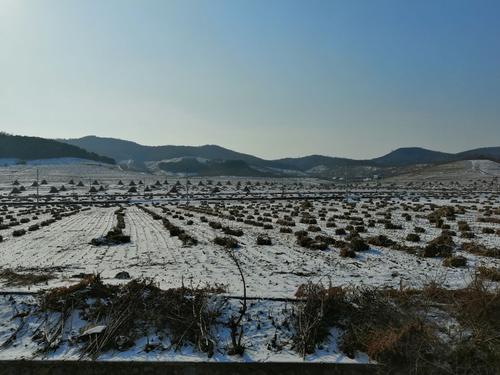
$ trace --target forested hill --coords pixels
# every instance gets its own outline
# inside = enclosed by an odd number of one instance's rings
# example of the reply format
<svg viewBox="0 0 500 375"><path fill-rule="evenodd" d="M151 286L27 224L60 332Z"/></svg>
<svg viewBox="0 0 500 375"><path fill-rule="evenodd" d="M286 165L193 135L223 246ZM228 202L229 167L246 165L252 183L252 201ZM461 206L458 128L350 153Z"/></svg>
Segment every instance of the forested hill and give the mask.
<svg viewBox="0 0 500 375"><path fill-rule="evenodd" d="M12 158L29 161L29 160L59 158L69 157L86 159L111 164L115 164L114 159L89 152L79 147L65 143L53 140L36 137L12 135L4 133L0 133L0 158Z"/></svg>

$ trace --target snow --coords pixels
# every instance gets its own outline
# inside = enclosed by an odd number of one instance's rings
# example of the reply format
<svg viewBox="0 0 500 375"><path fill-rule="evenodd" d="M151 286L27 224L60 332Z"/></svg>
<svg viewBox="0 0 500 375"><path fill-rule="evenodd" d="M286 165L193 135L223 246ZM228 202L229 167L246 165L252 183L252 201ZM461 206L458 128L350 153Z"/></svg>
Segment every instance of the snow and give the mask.
<svg viewBox="0 0 500 375"><path fill-rule="evenodd" d="M19 159L11 158L0 158L0 165L4 166L19 165L35 166L48 165L70 165L74 164L105 165L105 164L86 159L69 157L62 158L57 158L37 159L24 161Z"/></svg>
<svg viewBox="0 0 500 375"><path fill-rule="evenodd" d="M267 317L270 310L277 321L284 318L290 306L273 298L292 298L300 285L309 281L340 286L419 287L437 279L449 288L462 288L474 277L474 268L478 265L500 267L500 260L455 251L468 259L468 266L461 268L443 267L441 258L423 258L405 252L374 246L352 259L340 257L339 248L331 247L325 251L311 250L298 246L294 233L281 233L276 220L289 214L304 201L293 199L302 196L317 196L324 191L337 192L337 199L314 199L308 212L317 218L321 231L310 235L322 234L341 240L346 236L335 235L335 228L328 228L320 217L324 211L326 218L338 215L334 220L338 228L346 227L351 221L341 216L351 210L343 201L342 190L331 186L322 189L323 181L312 179L276 179L214 178L211 185L204 179L192 179L191 194L218 200L191 199L189 210L179 205L187 200L184 180L178 195L166 196L176 179L156 190L155 206L141 194L126 204L124 233L132 238L130 243L112 246L92 246L91 240L105 235L116 223L116 203L104 204L129 190L128 182L143 180L147 185L163 178L159 176L122 170L118 167L84 163L38 166L42 178L48 179L48 185L40 188L41 197L46 199L49 186L67 185L70 178L85 181L86 187L73 189L54 198L52 202L68 199L77 204L88 195L89 180L96 179L108 189L106 194L98 194L90 208L61 219L55 223L19 237L12 237L12 230L27 227L52 217L49 213L40 212L37 219L33 219L35 206L7 206L6 210L18 218L30 218L30 222L0 232L4 240L0 244L0 269L12 269L18 272L50 272L55 278L45 283L27 286L11 286L0 279L1 290L12 292L34 292L77 283L79 274L99 273L105 283L120 284L128 282L114 278L120 271L127 271L132 278L151 277L164 289L188 285L222 284L227 286L225 297L241 296L243 292L239 273L227 250L213 243L214 238L225 234L201 220L202 215L225 226L244 230L235 253L245 275L248 296L260 299L252 301L245 323L245 338L248 348L243 358L229 357L221 347L212 359L188 346L175 351L169 347L168 339L151 336L140 339L130 351L105 353L100 359L110 360L243 361L299 361L303 360L291 349L290 332L280 331L279 338L284 344L282 350L270 350L269 345L277 331ZM389 230L378 224L374 227L367 227L363 237L381 234L408 246L415 245L405 240L417 225L426 229L421 235L420 247L440 234L441 230L430 225L426 217L434 205L461 205L466 212L458 214L455 221L444 221L457 231L457 222L463 220L471 225L476 236L475 241L490 247L500 247L500 235L481 233L484 227L500 228L499 224L477 222L488 206L498 210L500 202L499 194L457 190L452 192L413 190L350 190L360 200L352 203L358 212L353 215L377 220L390 211L392 223L402 225L403 230ZM0 350L0 359L39 358L36 346L28 336L36 327L36 316L12 318L22 311L34 311L36 296L0 296L0 346L22 325L15 345ZM37 173L34 165L11 165L0 169L0 190L4 203L13 200L8 194L15 179L28 188L17 201L26 203L35 190L30 185ZM305 359L311 361L367 363L368 359L363 354L350 360L336 348L341 331L333 329L323 348ZM87 324L76 315L72 316L67 341L46 359L74 359L80 356L75 347L69 344L71 335L89 334ZM197 246L185 247L177 237L172 237L162 223L133 203L144 205L198 239ZM247 215L271 219L273 228L269 230L227 218L232 210ZM159 339L167 350L144 353L144 344ZM471 164L472 168L490 173L496 165L481 161ZM273 246L256 245L256 237L264 232L272 238ZM296 223L291 231L306 230L309 224L299 223L301 215L292 217ZM216 209L225 217L216 217L197 211L207 208ZM222 342L228 342L228 332L222 325L217 333ZM238 309L240 301L230 299L227 314ZM249 195L243 191L247 181L251 182ZM457 236L453 239L458 243L471 242ZM269 198L255 201L241 199L253 197ZM411 222L404 219L404 213L411 213ZM216 194L209 193L216 186L222 191ZM116 185L120 178L125 186ZM205 186L196 186L200 180ZM405 207L420 208L414 211Z"/></svg>
<svg viewBox="0 0 500 375"><path fill-rule="evenodd" d="M290 309L289 305L271 301L257 301L249 303L248 318L244 322L245 332L244 343L247 347L244 356L228 356L225 349L231 343L228 329L219 324L214 334L219 344L212 358L185 345L178 350L172 348L168 337L160 337L154 332L149 333L147 337L137 339L134 346L125 351L109 351L100 356L98 360L115 361L124 361L132 359L136 361L182 361L243 362L300 362L304 360L291 349L290 332L285 329L277 329L276 326L282 323ZM14 299L10 297L0 296L0 344L6 342L13 332L17 331L16 339L13 344L0 347L0 360L11 359L32 359L71 360L80 359L81 355L75 342L75 338L104 332L106 327L102 325L86 328L86 322L80 318L78 312L74 312L65 322L63 340L55 351L44 354L37 351L38 345L30 338L39 327L42 317L38 314L32 314L24 318L11 318L19 311L33 311L38 299L32 296L18 296ZM369 363L368 358L360 352L355 358L348 358L338 350L336 343L341 332L333 328L322 349L304 359L311 362L350 363ZM239 303L229 300L229 307L220 321L228 320L229 314L239 309ZM157 344L160 349L149 352L144 350L145 344ZM283 350L269 349L277 333L277 340ZM269 314L273 314L273 320L269 319ZM54 313L53 320L58 317Z"/></svg>
<svg viewBox="0 0 500 375"><path fill-rule="evenodd" d="M86 336L96 334L100 334L104 332L107 327L108 326L102 325L98 325L96 326L91 328L83 331L83 333L79 336Z"/></svg>

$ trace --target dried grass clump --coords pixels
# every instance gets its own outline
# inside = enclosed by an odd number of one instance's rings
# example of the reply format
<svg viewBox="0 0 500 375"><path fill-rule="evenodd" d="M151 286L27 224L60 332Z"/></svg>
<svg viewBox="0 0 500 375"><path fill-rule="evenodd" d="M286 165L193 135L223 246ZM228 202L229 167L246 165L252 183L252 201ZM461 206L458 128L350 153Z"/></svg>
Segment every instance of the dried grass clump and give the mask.
<svg viewBox="0 0 500 375"><path fill-rule="evenodd" d="M366 353L372 358L380 362L383 373L415 373L430 374L438 364L440 357L445 353L434 326L430 323L425 321L412 302L411 295L403 291L392 291L388 294L386 291L368 288L357 288L350 291L347 295L347 308L345 312L345 318L341 320L339 326L345 330L340 345L341 350L349 356L353 358L358 351Z"/></svg>
<svg viewBox="0 0 500 375"><path fill-rule="evenodd" d="M340 345L341 350L350 357L354 357L358 351L366 353L373 359L380 361L386 374L396 370L400 373L410 373L419 361L424 360L422 369L433 368L433 361L443 355L442 345L433 326L424 322L409 302L409 297L398 291L396 297L384 291L370 288L326 288L319 284L308 283L300 286L296 294L302 300L297 307L292 321L294 349L302 355L314 352L318 345L324 342L331 328L338 327L344 332L341 338Z"/></svg>
<svg viewBox="0 0 500 375"><path fill-rule="evenodd" d="M41 302L41 309L45 311L49 310L61 312L71 307L74 308L80 308L85 306L86 298L102 298L110 296L115 292L117 287L103 284L100 275L84 275L84 277L76 284L70 286L54 288L46 292L43 296Z"/></svg>
<svg viewBox="0 0 500 375"><path fill-rule="evenodd" d="M457 290L447 290L434 285L429 288L424 289L424 293L435 302L445 304L447 310L461 324L461 334L457 335L455 341L451 343L447 360L451 369L450 373L459 374L497 374L500 367L500 319L498 319L498 311L500 311L500 289L492 289L485 284L480 276L465 288Z"/></svg>
<svg viewBox="0 0 500 375"><path fill-rule="evenodd" d="M500 258L500 249L494 248L489 248L483 245L477 243L471 242L467 243L463 243L462 246L462 250L472 254L477 255L496 258Z"/></svg>
<svg viewBox="0 0 500 375"><path fill-rule="evenodd" d="M479 277L484 278L484 279L496 282L500 282L500 269L498 268L492 267L481 266L477 267L476 272L477 272Z"/></svg>
<svg viewBox="0 0 500 375"><path fill-rule="evenodd" d="M497 316L500 309L500 289L492 289L479 278L465 288L456 290L447 289L434 282L421 290L415 289L335 288L326 288L319 284L304 284L298 290L296 295L301 300L293 317L294 347L301 355L311 353L326 339L328 331L335 326L343 332L338 347L351 358L362 351L380 363L382 373L407 374L497 374L500 367L500 321ZM447 324L452 319L456 322L451 331Z"/></svg>
<svg viewBox="0 0 500 375"><path fill-rule="evenodd" d="M381 328L370 334L366 347L366 352L370 358L377 360L391 368L405 368L410 363L414 362L419 356L426 357L429 361L434 355L435 346L439 346L439 342L433 329L420 320L416 319L403 324L399 327Z"/></svg>
<svg viewBox="0 0 500 375"><path fill-rule="evenodd" d="M0 271L0 277L4 282L6 286L26 286L44 283L46 283L50 280L54 279L56 277L50 273L19 273L14 271L10 269L5 269Z"/></svg>
<svg viewBox="0 0 500 375"><path fill-rule="evenodd" d="M479 222L488 223L500 224L500 218L496 217L480 217L476 220Z"/></svg>

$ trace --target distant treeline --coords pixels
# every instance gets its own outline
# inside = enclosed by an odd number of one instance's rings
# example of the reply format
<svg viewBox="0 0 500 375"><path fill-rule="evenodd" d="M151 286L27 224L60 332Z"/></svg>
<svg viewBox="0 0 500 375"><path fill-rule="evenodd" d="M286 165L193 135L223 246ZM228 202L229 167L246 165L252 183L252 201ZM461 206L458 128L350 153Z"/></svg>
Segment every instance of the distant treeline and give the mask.
<svg viewBox="0 0 500 375"><path fill-rule="evenodd" d="M12 158L29 161L30 160L69 157L86 159L115 165L115 161L111 158L99 155L95 153L87 151L79 147L52 140L36 137L11 135L0 131L0 158Z"/></svg>

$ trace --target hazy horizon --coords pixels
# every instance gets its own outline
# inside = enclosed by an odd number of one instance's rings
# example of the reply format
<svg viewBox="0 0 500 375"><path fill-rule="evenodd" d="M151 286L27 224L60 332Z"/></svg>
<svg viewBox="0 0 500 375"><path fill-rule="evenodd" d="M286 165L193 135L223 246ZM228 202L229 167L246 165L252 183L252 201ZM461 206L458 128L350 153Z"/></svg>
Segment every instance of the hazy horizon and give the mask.
<svg viewBox="0 0 500 375"><path fill-rule="evenodd" d="M91 134L128 140L147 145L194 145L213 144L266 159L317 154L367 160L401 147L419 147L453 153L480 147L497 146L500 133L500 26L497 19L500 3L486 0L478 2L445 0L415 2L385 1L202 1L109 1L0 0L0 129L10 133L51 138L77 138Z"/></svg>
<svg viewBox="0 0 500 375"><path fill-rule="evenodd" d="M496 145L487 145L479 147L451 151L447 151L436 149L431 149L423 145L401 145L390 149L372 157L363 158L351 157L335 154L288 154L273 158L267 158L257 154L241 151L243 150L233 149L222 144L212 144L208 143L200 144L147 144L131 139L126 139L115 136L103 136L92 134L88 134L81 137L64 137L48 138L51 139L62 141L85 138L86 137L109 138L118 140L131 142L148 147L173 146L201 147L202 146L217 146L237 152L258 157L265 160L275 160L287 158L297 158L316 155L322 156L344 158L348 158L356 160L368 160L373 158L380 157L402 148L423 148L432 151L443 152L453 154L465 151L469 151L478 148L500 147ZM6 134L25 136L36 136L32 134L20 134L8 133ZM36 135L37 137L46 138L41 136ZM4 130L0 130L1 133Z"/></svg>

